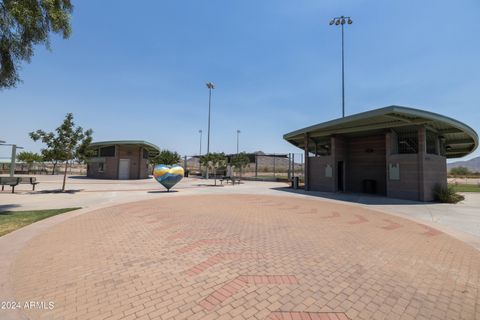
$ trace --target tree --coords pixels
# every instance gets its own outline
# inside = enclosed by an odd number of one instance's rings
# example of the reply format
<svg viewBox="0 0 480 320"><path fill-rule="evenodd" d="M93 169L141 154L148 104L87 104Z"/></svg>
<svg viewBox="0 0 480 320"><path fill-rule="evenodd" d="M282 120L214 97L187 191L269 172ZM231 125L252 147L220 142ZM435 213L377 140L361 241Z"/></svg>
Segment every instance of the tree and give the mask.
<svg viewBox="0 0 480 320"><path fill-rule="evenodd" d="M51 147L53 148L46 149L42 149L41 151L44 161L53 163L52 174L53 175L55 174L56 168L61 157L57 155L60 153L60 152L57 147Z"/></svg>
<svg viewBox="0 0 480 320"><path fill-rule="evenodd" d="M200 160L201 165L213 170L214 172L214 176L215 186L216 184L216 172L218 168L226 166L226 160L227 160L225 155L222 151L222 153L210 153L201 157Z"/></svg>
<svg viewBox="0 0 480 320"><path fill-rule="evenodd" d="M154 165L158 164L171 165L177 164L179 163L181 158L179 154L177 152L173 152L168 150L162 150L158 155L150 160L150 163Z"/></svg>
<svg viewBox="0 0 480 320"><path fill-rule="evenodd" d="M20 161L27 163L28 170L30 173L31 168L34 163L42 162L43 161L43 157L40 155L36 153L24 151L21 152L17 154L17 159Z"/></svg>
<svg viewBox="0 0 480 320"><path fill-rule="evenodd" d="M38 130L29 134L31 138L35 141L41 140L47 147L46 149L42 149L42 154L47 155L54 161L61 161L65 163L62 191L65 191L66 178L69 162L75 159L82 161L88 157L89 149L89 145L92 140L92 135L93 131L91 129L84 131L82 127L78 126L75 126L72 113L68 113L63 122L54 132L46 132L42 130Z"/></svg>
<svg viewBox="0 0 480 320"><path fill-rule="evenodd" d="M44 45L50 50L50 44L49 37L51 32L61 34L65 40L71 35L70 17L73 7L70 0L32 0L24 1L12 0L2 0L0 3L0 89L15 87L17 83L21 81L18 73L21 61L30 62L34 52L34 47L38 45Z"/></svg>
<svg viewBox="0 0 480 320"><path fill-rule="evenodd" d="M242 170L250 163L250 159L246 153L245 152L241 152L241 153L234 155L231 160L233 166L240 169L240 177L242 174Z"/></svg>
<svg viewBox="0 0 480 320"><path fill-rule="evenodd" d="M458 176L466 176L470 174L471 173L469 169L466 167L465 167L459 166L461 167L456 167L451 169L450 172L451 175Z"/></svg>

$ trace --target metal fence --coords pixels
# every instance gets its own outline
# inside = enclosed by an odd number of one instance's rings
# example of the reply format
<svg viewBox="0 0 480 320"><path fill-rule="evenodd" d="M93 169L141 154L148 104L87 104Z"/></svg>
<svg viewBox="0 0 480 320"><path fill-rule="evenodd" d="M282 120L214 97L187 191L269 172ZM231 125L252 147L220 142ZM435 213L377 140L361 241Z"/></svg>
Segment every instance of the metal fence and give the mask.
<svg viewBox="0 0 480 320"><path fill-rule="evenodd" d="M16 162L14 170L15 174L47 175L58 174L63 174L65 169L64 163L58 163L55 167L53 163L48 162L44 162L36 163L29 165L25 163L20 163ZM73 163L69 165L67 173L71 175L86 175L87 169L86 164ZM0 163L0 174L8 174L10 171L10 163Z"/></svg>
<svg viewBox="0 0 480 320"><path fill-rule="evenodd" d="M249 164L241 170L238 168L232 168L234 175L243 179L253 180L276 181L289 180L293 177L299 177L303 182L304 174L304 158L303 153L294 153L284 154L274 153L270 154L258 153L247 154L250 160ZM64 163L59 163L54 167L53 163L46 162L29 165L17 162L15 168L15 174L63 174L64 167ZM205 176L206 168L200 165L200 156L196 155L192 156L182 156L181 160L178 164L182 166L191 176ZM68 167L68 174L85 175L87 170L87 165L74 163ZM0 163L0 174L8 174L10 165L9 163ZM227 167L217 169L217 176L221 176L226 175ZM149 165L149 172L153 172L153 165ZM227 155L228 160L235 155Z"/></svg>
<svg viewBox="0 0 480 320"><path fill-rule="evenodd" d="M259 180L288 180L295 176L299 176L301 180L303 180L304 170L304 162L303 153L299 153L279 154L275 153L269 154L258 153L256 154L247 154L250 160L249 164L240 170L240 168L232 168L235 176L240 176L244 179ZM206 169L200 165L200 156L183 156L179 164L191 175L196 176L205 176ZM227 167L217 169L217 175L226 175ZM227 159L229 159L233 155L227 155Z"/></svg>

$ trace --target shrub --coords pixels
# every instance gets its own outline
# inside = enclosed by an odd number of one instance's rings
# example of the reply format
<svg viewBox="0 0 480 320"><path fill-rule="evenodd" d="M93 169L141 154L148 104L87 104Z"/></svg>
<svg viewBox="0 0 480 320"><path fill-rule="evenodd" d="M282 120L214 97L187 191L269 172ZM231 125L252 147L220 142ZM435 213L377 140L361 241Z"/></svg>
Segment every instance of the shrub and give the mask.
<svg viewBox="0 0 480 320"><path fill-rule="evenodd" d="M162 150L157 156L151 159L150 158L150 163L154 165L159 164L170 165L174 165L179 163L181 159L181 157L177 152L173 152L168 150Z"/></svg>
<svg viewBox="0 0 480 320"><path fill-rule="evenodd" d="M451 175L456 176L467 176L471 174L472 172L466 167L459 166L461 167L456 167L451 169L450 172Z"/></svg>
<svg viewBox="0 0 480 320"><path fill-rule="evenodd" d="M464 200L464 196L461 195L456 193L453 187L453 186L444 187L439 184L437 184L434 188L433 193L434 191L434 197L436 201L443 203L457 203L463 200Z"/></svg>

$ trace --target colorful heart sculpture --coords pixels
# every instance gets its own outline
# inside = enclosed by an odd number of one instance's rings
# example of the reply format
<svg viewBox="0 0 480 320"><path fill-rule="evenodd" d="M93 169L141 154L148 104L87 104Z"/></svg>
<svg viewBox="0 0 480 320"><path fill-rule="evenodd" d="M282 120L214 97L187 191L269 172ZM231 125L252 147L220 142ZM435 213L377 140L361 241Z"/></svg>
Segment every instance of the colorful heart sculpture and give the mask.
<svg viewBox="0 0 480 320"><path fill-rule="evenodd" d="M156 180L165 187L168 191L182 179L184 175L184 170L182 167L177 165L171 166L160 164L154 167L153 175Z"/></svg>

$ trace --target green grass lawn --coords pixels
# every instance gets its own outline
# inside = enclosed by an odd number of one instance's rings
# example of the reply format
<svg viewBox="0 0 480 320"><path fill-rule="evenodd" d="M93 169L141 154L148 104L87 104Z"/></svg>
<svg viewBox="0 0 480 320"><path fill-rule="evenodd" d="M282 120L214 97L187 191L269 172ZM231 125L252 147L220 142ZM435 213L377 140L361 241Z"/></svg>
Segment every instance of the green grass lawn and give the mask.
<svg viewBox="0 0 480 320"><path fill-rule="evenodd" d="M454 185L456 184L450 184L450 186L452 186L456 192L480 192L480 185L468 184L460 184Z"/></svg>
<svg viewBox="0 0 480 320"><path fill-rule="evenodd" d="M81 209L79 208L64 208L60 209L43 210L23 211L10 211L0 212L0 236L4 235L20 228L35 222L55 215L60 214L74 210Z"/></svg>

